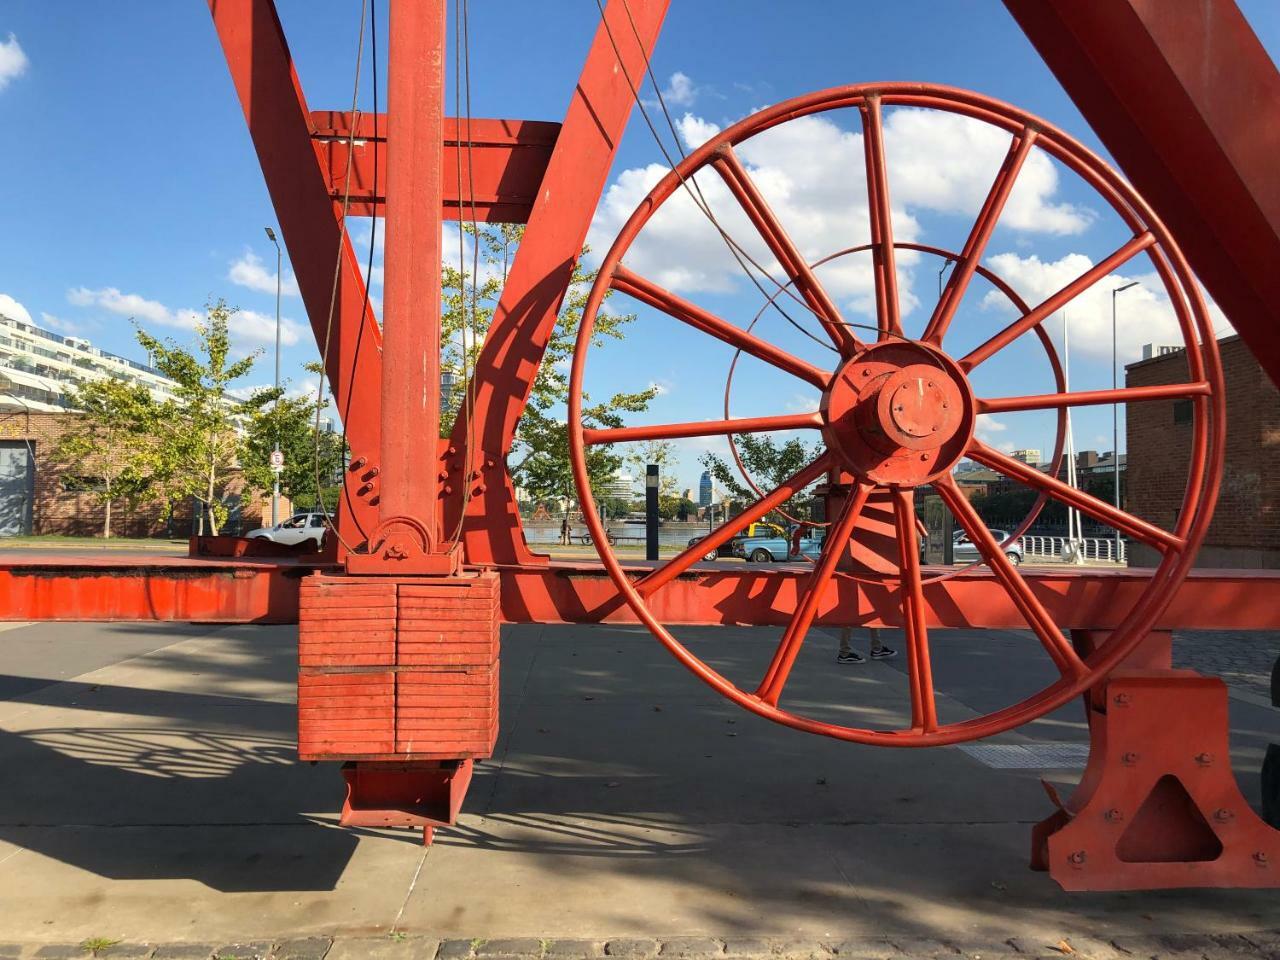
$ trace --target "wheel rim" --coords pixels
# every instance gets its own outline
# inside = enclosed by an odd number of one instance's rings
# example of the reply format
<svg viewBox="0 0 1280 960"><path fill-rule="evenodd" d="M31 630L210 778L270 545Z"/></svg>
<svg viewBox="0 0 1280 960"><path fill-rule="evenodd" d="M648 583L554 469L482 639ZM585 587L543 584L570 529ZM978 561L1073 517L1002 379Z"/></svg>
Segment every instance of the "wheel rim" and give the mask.
<svg viewBox="0 0 1280 960"><path fill-rule="evenodd" d="M597 534L597 550L609 575L633 612L684 666L719 693L758 715L797 729L851 741L894 746L941 745L992 735L1037 718L1102 680L1145 637L1184 579L1209 524L1221 477L1224 391L1213 331L1198 287L1169 233L1141 198L1097 156L1053 126L999 101L959 89L923 84L877 84L836 88L792 99L747 118L706 142L657 185L624 226L603 262L584 309L570 374L569 441L573 468L588 527L599 529L584 456L587 444L803 427L820 429L828 448L811 464L707 538L716 546L828 472L851 477L848 494L763 679L753 691L740 687L695 656L658 621L645 600L695 563L700 552L689 549L634 581ZM582 378L597 311L609 290L620 291L824 390L819 414L606 430L584 429L581 419ZM621 259L655 211L703 167L711 167L723 179L841 354L840 367L828 373L748 333L622 267ZM884 731L829 723L788 711L778 705L788 677L868 497L883 486L892 503L899 550L897 586L906 641L911 727ZM974 395L968 373L1100 279L1145 250L1171 300L1185 344L1190 381L1161 388L1131 388L991 400ZM998 711L957 723L938 722L914 515L914 488L932 481L1059 670L1059 678L1040 691ZM855 336L763 200L733 147L787 120L845 107L858 110L863 122L879 339L869 346ZM1081 659L955 484L950 471L961 455L998 470L1156 548L1162 557L1137 603L1104 643ZM1173 531L1163 530L1005 457L973 437L974 419L981 413L1174 398L1190 399L1195 417L1186 491ZM970 117L1011 133L1011 147L921 340L909 341L902 335L881 118L883 105L929 108ZM943 352L944 338L1026 157L1039 148L1081 176L1120 216L1133 238L1064 288L959 360Z"/></svg>

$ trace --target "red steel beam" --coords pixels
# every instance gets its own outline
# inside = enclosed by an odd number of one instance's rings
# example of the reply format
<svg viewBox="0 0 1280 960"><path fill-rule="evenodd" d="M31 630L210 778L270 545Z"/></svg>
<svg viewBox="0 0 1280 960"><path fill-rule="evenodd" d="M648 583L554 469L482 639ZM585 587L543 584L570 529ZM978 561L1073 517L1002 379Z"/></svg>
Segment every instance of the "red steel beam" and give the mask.
<svg viewBox="0 0 1280 960"><path fill-rule="evenodd" d="M388 152L383 334L380 521L410 516L422 523L428 534L427 552L433 552L438 539L437 504L439 481L432 461L439 434L442 240L440 225L443 196L443 119L446 12L444 0L392 0L389 13L388 138L393 149Z"/></svg>
<svg viewBox="0 0 1280 960"><path fill-rule="evenodd" d="M1195 271L1274 382L1280 385L1280 202L1280 177L1275 176L1280 149L1280 74L1233 0L1003 0L1008 9L1122 169L1172 231Z"/></svg>
<svg viewBox="0 0 1280 960"><path fill-rule="evenodd" d="M542 121L473 118L469 124L447 116L444 121L443 168L443 217L447 220L475 220L493 223L526 223L559 134L560 124ZM350 192L350 213L360 216L381 215L385 199L388 116L361 115L356 122L356 139L352 146L350 116L347 112L319 111L311 113L312 137L333 198L340 200ZM351 159L348 179L348 153Z"/></svg>
<svg viewBox="0 0 1280 960"><path fill-rule="evenodd" d="M298 579L314 569L334 569L303 561L59 556L51 558L25 557L0 564L0 620L138 620L296 623ZM804 584L811 568L759 570L729 562L703 564L646 597L656 616L668 624L786 625L795 610L796 588ZM556 562L540 568L500 568L502 618L513 623L637 622L602 568L594 562ZM1280 605L1273 601L1280 587L1280 571L1203 570L1190 573L1157 625L1157 629L1280 630ZM1148 583L1150 570L1022 568L1021 573L1056 624L1069 629L1111 629L1127 615ZM923 585L925 622L929 628L989 628L1025 630L1027 624L1003 588L989 573L973 572ZM864 584L837 572L817 606L816 625L902 626L897 583Z"/></svg>
<svg viewBox="0 0 1280 960"><path fill-rule="evenodd" d="M464 408L457 419L449 447L441 455L454 494L445 500L446 530L453 530L465 506L464 543L468 563L538 563L525 543L513 489L504 465L570 280L634 102L632 84L641 85L647 57L655 45L670 0L609 0L584 64L480 356ZM462 452L471 450L470 464Z"/></svg>
<svg viewBox="0 0 1280 960"><path fill-rule="evenodd" d="M209 0L209 6L318 345L328 344L326 372L355 462L376 462L380 443L381 333L369 303L355 253L341 221L341 201L334 201L311 139L310 116L273 0ZM337 519L342 540L355 545L376 525L376 485L353 471L346 476L344 500ZM332 318L330 309L339 250L340 260Z"/></svg>

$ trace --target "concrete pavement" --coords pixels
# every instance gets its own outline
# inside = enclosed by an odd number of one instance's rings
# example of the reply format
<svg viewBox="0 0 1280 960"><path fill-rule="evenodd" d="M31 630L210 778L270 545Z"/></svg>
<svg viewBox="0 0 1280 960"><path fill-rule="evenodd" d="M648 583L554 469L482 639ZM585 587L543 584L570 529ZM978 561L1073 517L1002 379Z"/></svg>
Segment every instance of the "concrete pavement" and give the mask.
<svg viewBox="0 0 1280 960"><path fill-rule="evenodd" d="M503 630L503 731L494 761L480 766L461 823L425 851L408 832L342 830L335 826L343 788L335 766L298 764L293 756L294 627L43 624L0 633L0 755L7 782L0 794L0 941L75 944L86 938L213 944L253 938L419 936L471 941L750 936L815 940L891 937L904 941L1055 944L1061 939L1252 931L1280 927L1280 899L1273 890L1069 895L1026 867L1029 826L1049 812L1039 778L1070 787L1080 770L992 769L959 747L920 752L859 747L799 734L741 712L695 681L639 627L521 627ZM934 655L943 719L960 719L1032 691L1050 670L1037 643L1017 632L938 633ZM820 716L884 725L906 715L902 661L837 667L834 638L814 634L803 652L788 696ZM758 677L777 637L774 630L685 628L680 636L731 676ZM1257 770L1266 741L1280 739L1280 711L1234 701L1233 757L1246 797L1258 799ZM1084 725L1075 708L1066 708L999 741L1028 744L1084 742Z"/></svg>

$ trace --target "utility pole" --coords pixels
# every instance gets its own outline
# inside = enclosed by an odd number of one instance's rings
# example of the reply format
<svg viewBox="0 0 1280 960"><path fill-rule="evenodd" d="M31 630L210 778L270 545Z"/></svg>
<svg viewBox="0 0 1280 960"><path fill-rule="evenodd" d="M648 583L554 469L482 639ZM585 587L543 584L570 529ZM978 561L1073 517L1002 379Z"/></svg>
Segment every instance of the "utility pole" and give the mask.
<svg viewBox="0 0 1280 960"><path fill-rule="evenodd" d="M1119 293L1139 285L1137 281L1132 281L1111 290L1112 307L1112 386L1114 392L1118 387L1117 328L1116 298ZM1113 421L1113 500L1115 508L1119 512L1121 503L1118 437L1118 403L1112 403ZM1121 531L1116 527L1114 536L1115 560L1119 563L1121 556Z"/></svg>
<svg viewBox="0 0 1280 960"><path fill-rule="evenodd" d="M659 558L658 539L659 515L659 464L647 464L646 471L646 559L655 561Z"/></svg>
<svg viewBox="0 0 1280 960"><path fill-rule="evenodd" d="M273 229L269 226L264 228L268 238L276 248L277 256L277 273L274 375L274 386L278 394L280 387L281 304L282 264L282 251ZM277 421L275 441L271 464L274 477L271 511L271 525L275 526L279 521L280 476L282 465L279 431L279 425ZM273 403L278 412L279 395Z"/></svg>

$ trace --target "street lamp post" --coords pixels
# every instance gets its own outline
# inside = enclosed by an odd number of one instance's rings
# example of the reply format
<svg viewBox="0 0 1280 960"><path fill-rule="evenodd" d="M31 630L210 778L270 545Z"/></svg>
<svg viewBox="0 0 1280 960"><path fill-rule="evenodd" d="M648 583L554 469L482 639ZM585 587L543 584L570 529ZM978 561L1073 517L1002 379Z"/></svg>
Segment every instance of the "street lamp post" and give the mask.
<svg viewBox="0 0 1280 960"><path fill-rule="evenodd" d="M1117 315L1116 298L1119 293L1139 285L1138 281L1132 281L1111 290L1112 308L1112 344L1113 348L1112 367L1112 390L1118 389L1117 324ZM1118 512L1121 504L1118 438L1118 403L1113 403L1113 449L1112 453L1113 465L1113 501ZM1118 527L1115 531L1115 560L1119 562L1121 555L1121 533Z"/></svg>
<svg viewBox="0 0 1280 960"><path fill-rule="evenodd" d="M269 226L264 228L268 238L277 249L276 322L275 331L274 386L278 394L280 386L280 332L282 268L282 251L273 229ZM280 471L273 461L274 482L271 509L271 523L274 527L279 521ZM280 441L277 423L274 451L275 455L280 453ZM275 405L278 410L279 396L277 395Z"/></svg>

